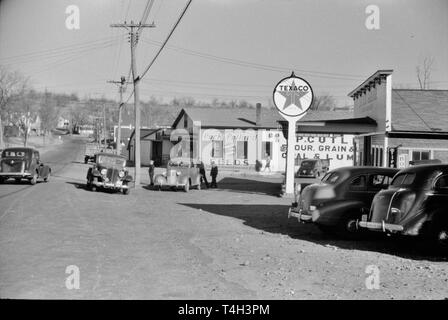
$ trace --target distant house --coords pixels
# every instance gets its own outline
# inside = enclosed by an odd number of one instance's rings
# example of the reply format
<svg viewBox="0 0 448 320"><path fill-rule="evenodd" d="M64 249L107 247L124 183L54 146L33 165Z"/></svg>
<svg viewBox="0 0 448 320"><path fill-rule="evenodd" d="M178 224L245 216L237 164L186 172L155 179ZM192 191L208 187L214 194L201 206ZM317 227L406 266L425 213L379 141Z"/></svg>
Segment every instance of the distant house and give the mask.
<svg viewBox="0 0 448 320"><path fill-rule="evenodd" d="M140 129L140 137L141 145L140 143L141 165L145 166L149 165L149 161L153 159L155 166L162 166L166 164L170 158L170 151L173 145L170 139L171 128L156 128L152 129L146 128L144 129ZM126 150L128 155L128 159L133 163L135 160L134 153L135 143L135 130L132 130Z"/></svg>

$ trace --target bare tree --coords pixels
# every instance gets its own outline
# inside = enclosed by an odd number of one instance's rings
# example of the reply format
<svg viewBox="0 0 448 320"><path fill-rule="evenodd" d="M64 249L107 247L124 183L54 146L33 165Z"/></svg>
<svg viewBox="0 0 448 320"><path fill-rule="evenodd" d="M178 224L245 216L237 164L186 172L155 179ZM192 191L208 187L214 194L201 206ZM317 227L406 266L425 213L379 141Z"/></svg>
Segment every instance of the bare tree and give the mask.
<svg viewBox="0 0 448 320"><path fill-rule="evenodd" d="M328 94L323 94L319 95L315 95L314 98L313 102L310 108L310 110L321 110L319 111L326 110L334 110L336 107L336 103L334 97Z"/></svg>
<svg viewBox="0 0 448 320"><path fill-rule="evenodd" d="M433 68L434 61L434 57L425 57L422 63L421 64L416 66L416 73L417 77L420 87L421 90L429 89L429 81L431 76L431 72Z"/></svg>
<svg viewBox="0 0 448 320"><path fill-rule="evenodd" d="M11 111L10 105L11 99L18 95L19 93L23 91L27 81L19 72L13 72L9 70L2 66L0 66L0 148L3 148L4 146L3 122L8 119Z"/></svg>

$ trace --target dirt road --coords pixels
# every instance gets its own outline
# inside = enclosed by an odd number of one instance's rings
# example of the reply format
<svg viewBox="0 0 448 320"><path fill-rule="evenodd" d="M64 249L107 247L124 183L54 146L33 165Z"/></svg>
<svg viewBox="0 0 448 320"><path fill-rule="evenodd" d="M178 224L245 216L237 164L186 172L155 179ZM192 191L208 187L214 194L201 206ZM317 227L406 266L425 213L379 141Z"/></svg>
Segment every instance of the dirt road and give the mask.
<svg viewBox="0 0 448 320"><path fill-rule="evenodd" d="M0 185L0 298L135 299L433 299L448 298L448 264L446 258L429 256L415 241L393 241L383 238L360 241L344 241L323 234L313 226L300 224L296 221L287 219L287 210L291 200L278 198L279 180L267 177L253 178L221 177L219 189L184 192L162 192L149 190L145 187L134 190L128 195L87 191L84 187L87 165L83 164L82 142L68 137L61 147L44 155L43 160L51 164L54 174L49 182L30 187L26 183ZM79 269L80 289L68 289L66 267L75 265ZM373 264L378 270L379 289L368 289L366 285L366 268Z"/></svg>

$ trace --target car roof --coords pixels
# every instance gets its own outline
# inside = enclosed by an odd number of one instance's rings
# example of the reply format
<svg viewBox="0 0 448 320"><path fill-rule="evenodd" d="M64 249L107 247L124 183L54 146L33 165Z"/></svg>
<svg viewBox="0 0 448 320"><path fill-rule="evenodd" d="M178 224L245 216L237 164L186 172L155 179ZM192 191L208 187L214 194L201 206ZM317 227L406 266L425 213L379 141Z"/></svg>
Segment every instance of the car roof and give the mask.
<svg viewBox="0 0 448 320"><path fill-rule="evenodd" d="M345 167L341 167L330 171L333 172L341 172L345 173L346 172L351 174L364 173L373 173L377 172L390 173L395 173L399 172L399 169L395 168L382 167L368 166L349 166Z"/></svg>
<svg viewBox="0 0 448 320"><path fill-rule="evenodd" d="M33 148L25 147L9 147L11 148L6 148L2 150L2 152L7 151L13 151L30 152L37 152L39 151Z"/></svg>
<svg viewBox="0 0 448 320"><path fill-rule="evenodd" d="M431 172L439 170L440 171L448 171L448 164L427 164L423 165L417 165L405 168L405 169L400 170L400 173L408 173L406 172L418 173Z"/></svg>

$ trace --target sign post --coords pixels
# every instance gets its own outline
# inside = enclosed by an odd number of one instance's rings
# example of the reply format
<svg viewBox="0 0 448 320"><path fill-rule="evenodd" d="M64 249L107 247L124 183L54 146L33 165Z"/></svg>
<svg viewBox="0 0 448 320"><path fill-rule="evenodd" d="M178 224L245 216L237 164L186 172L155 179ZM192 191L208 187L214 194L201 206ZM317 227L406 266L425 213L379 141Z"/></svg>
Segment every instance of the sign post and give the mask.
<svg viewBox="0 0 448 320"><path fill-rule="evenodd" d="M292 71L292 75L279 81L275 87L273 93L273 98L274 104L283 118L288 121L287 153L286 170L286 186L285 194L294 194L294 164L295 166L294 149L296 132L295 131L297 121L304 117L312 104L314 96L310 84L305 80L298 77Z"/></svg>

